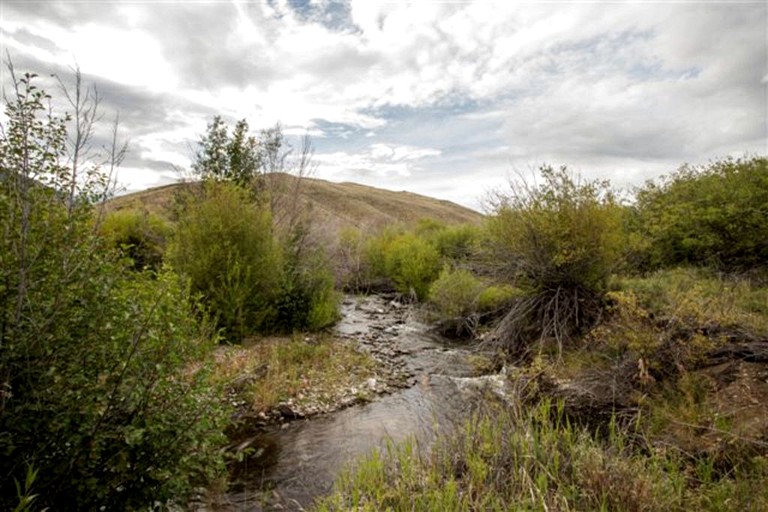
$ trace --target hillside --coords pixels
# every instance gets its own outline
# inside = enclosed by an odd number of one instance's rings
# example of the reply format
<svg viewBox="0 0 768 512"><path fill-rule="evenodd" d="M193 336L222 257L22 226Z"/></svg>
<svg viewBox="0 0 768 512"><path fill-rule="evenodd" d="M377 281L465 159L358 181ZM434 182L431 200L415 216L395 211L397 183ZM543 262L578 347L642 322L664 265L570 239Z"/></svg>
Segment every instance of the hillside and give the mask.
<svg viewBox="0 0 768 512"><path fill-rule="evenodd" d="M347 227L374 229L393 224L412 225L422 219L433 219L447 224L468 223L478 222L482 217L480 213L448 201L436 199L405 191L396 192L353 183L333 183L325 180L310 178L299 180L287 174L276 174L271 176L270 188L275 192L274 196L284 203L298 199L309 210L316 225L323 226L324 230L334 232ZM108 203L111 210L136 209L169 217L175 193L189 184L178 183L149 189L116 197Z"/></svg>

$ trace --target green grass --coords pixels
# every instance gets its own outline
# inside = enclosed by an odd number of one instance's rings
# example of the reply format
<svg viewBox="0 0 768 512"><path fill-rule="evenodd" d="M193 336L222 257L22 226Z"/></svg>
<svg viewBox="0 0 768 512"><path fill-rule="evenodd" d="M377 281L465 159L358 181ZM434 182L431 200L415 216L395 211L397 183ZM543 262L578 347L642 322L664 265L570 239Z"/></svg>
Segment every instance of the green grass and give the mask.
<svg viewBox="0 0 768 512"><path fill-rule="evenodd" d="M670 270L659 271L647 277L625 278L618 279L614 286L635 293L640 305L650 313L665 319L674 320L693 327L714 326L747 330L755 335L764 336L768 335L768 288L759 286L747 279L741 279L720 274L704 269L679 268Z"/></svg>
<svg viewBox="0 0 768 512"><path fill-rule="evenodd" d="M610 511L765 510L768 505L768 465L763 457L749 457L727 474L718 473L715 460L703 456L695 459L649 442L632 427L621 429L612 421L605 436L597 437L591 432L568 422L561 407L545 401L527 411L498 408L473 415L456 434L442 438L428 454L411 441L389 446L383 453L375 452L340 477L333 495L318 501L318 511L441 511L504 510L536 511L569 510Z"/></svg>
<svg viewBox="0 0 768 512"><path fill-rule="evenodd" d="M726 335L757 337L768 334L768 290L747 280L728 277L704 270L673 269L646 276L615 279L608 297L611 305L599 326L562 355L541 352L522 372L548 376L555 382L614 376L620 367L633 369L625 377L624 409L607 424L580 426L568 420L563 403L555 404L539 393L537 401L492 406L472 415L454 434L440 436L429 450L420 449L413 441L387 447L383 452L375 452L342 474L332 495L318 500L318 511L473 511L478 510L549 511L679 511L768 510L768 446L763 435L768 422L757 401L764 395L757 383L744 388L762 371L760 365L744 367L737 360L730 378L697 366L710 348L729 341ZM720 390L730 385L727 398Z"/></svg>

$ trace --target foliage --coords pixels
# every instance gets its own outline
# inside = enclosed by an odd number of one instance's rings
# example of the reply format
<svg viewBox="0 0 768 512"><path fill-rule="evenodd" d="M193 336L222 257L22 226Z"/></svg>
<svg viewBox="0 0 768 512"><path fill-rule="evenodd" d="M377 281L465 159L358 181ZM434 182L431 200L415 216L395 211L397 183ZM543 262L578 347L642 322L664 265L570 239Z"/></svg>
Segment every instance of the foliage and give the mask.
<svg viewBox="0 0 768 512"><path fill-rule="evenodd" d="M497 278L523 290L527 296L515 304L502 325L500 335L509 349L524 349L531 341L552 337L560 343L593 323L602 309L602 297L609 277L620 261L623 238L622 229L622 213L606 182L581 182L573 177L564 166L558 170L549 167L541 167L542 183L538 186L513 186L511 194L500 194L495 210L487 222L486 264Z"/></svg>
<svg viewBox="0 0 768 512"><path fill-rule="evenodd" d="M204 179L223 180L231 181L244 186L250 184L260 175L263 161L258 139L248 134L249 128L245 119L237 122L231 136L229 135L227 125L220 116L215 116L207 128L207 132L199 142L200 149L193 167L193 172Z"/></svg>
<svg viewBox="0 0 768 512"><path fill-rule="evenodd" d="M271 329L277 317L277 305L283 273L280 248L272 233L271 215L267 209L254 203L247 192L234 184L210 182L205 184L205 195L200 201L190 201L179 219L174 237L168 249L168 259L176 270L190 280L193 292L201 294L203 302L229 340L238 341L251 334Z"/></svg>
<svg viewBox="0 0 768 512"><path fill-rule="evenodd" d="M448 330L460 335L466 332L472 333L479 320L479 298L485 287L482 281L466 269L452 269L448 267L444 267L439 276L431 285L429 293L429 303L438 313L439 323L443 325L443 330Z"/></svg>
<svg viewBox="0 0 768 512"><path fill-rule="evenodd" d="M317 330L332 324L338 319L338 298L334 288L334 278L325 254L320 248L310 246L302 242L302 228L298 228L284 244L283 278L280 295L277 300L277 312L276 327L280 330L287 332L298 329Z"/></svg>
<svg viewBox="0 0 768 512"><path fill-rule="evenodd" d="M477 299L477 306L479 311L485 313L494 313L509 308L512 302L523 295L522 291L510 285L503 285L492 285L485 288L480 294Z"/></svg>
<svg viewBox="0 0 768 512"><path fill-rule="evenodd" d="M480 295L485 287L481 280L465 269L452 269L448 267L444 267L438 278L431 286L429 296L430 302L446 315L450 317L461 317L469 315L479 309L477 303Z"/></svg>
<svg viewBox="0 0 768 512"><path fill-rule="evenodd" d="M686 264L715 266L727 270L743 270L758 266L765 266L768 261L768 158L755 156L750 158L717 160L705 166L684 166L659 182L649 182L637 192L638 230L648 241L644 265L654 268Z"/></svg>
<svg viewBox="0 0 768 512"><path fill-rule="evenodd" d="M94 231L91 200L103 198L108 179L99 174L97 167L79 161L80 169L88 169L78 176L65 163L66 118L56 117L46 106L48 97L32 84L32 74L15 81L15 95L6 108L7 123L0 138L0 224L3 234L0 244L0 477L0 508L12 509L21 496L31 498L29 486L36 496L33 506L76 510L136 508L185 499L197 485L223 469L219 450L225 413L217 404L216 390L209 386L204 361L213 345L209 331L194 320L187 289L173 276L163 272L155 279L125 271ZM188 374L186 370L194 361L201 370ZM13 485L20 480L26 481L24 490ZM36 473L30 482L30 467Z"/></svg>
<svg viewBox="0 0 768 512"><path fill-rule="evenodd" d="M135 210L119 210L121 211L109 212L99 226L99 231L106 241L108 246L120 250L123 255L131 260L131 265L134 270L142 270L147 269L156 271L161 268L167 238L171 235L171 228L162 218L155 214L145 213Z"/></svg>
<svg viewBox="0 0 768 512"><path fill-rule="evenodd" d="M192 279L193 289L202 293L205 302L230 340L240 340L250 334L301 329L321 329L337 320L337 297L333 290L334 281L325 252L309 235L310 217L297 199L302 180L310 170L311 145L306 137L295 163L285 161L293 150L284 140L280 125L262 131L258 138L249 134L245 119L237 123L230 137L225 122L217 115L200 142L200 150L192 170L204 179L200 189L191 188L192 193L180 199L179 229L172 253L174 264L181 273ZM273 175L294 164L296 175L287 188Z"/></svg>
<svg viewBox="0 0 768 512"><path fill-rule="evenodd" d="M441 265L439 252L427 241L411 233L405 233L393 239L386 251L384 263L387 275L391 278L400 293L412 296L421 301L427 298L430 284L438 277Z"/></svg>
<svg viewBox="0 0 768 512"><path fill-rule="evenodd" d="M440 254L444 261L455 264L469 260L476 252L476 246L479 240L480 234L480 227L469 224L458 224L460 225L446 226L440 225L426 234L426 238L433 244Z"/></svg>

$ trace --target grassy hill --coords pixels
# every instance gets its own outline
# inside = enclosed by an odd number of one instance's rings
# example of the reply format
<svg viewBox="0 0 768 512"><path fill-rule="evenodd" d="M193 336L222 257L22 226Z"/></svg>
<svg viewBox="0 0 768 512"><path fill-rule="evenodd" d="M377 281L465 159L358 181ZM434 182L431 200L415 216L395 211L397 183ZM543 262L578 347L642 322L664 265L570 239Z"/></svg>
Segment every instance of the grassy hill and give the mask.
<svg viewBox="0 0 768 512"><path fill-rule="evenodd" d="M398 192L352 183L336 183L314 178L297 179L288 174L275 174L270 176L269 187L273 190L275 199L289 208L289 203L297 201L311 213L315 226L322 226L323 231L337 233L340 229L351 227L374 229L393 224L412 225L422 219L433 219L447 224L478 223L482 217L480 213L448 201L436 199L405 191ZM116 197L109 202L109 210L133 209L154 213L169 218L174 199L174 194L190 184L179 183L149 189Z"/></svg>

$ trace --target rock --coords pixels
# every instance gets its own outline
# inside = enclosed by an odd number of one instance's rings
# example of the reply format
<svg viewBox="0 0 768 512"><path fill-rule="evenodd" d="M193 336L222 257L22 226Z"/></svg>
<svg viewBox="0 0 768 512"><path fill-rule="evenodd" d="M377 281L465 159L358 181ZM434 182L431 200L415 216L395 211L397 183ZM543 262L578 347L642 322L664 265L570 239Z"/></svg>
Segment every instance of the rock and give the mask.
<svg viewBox="0 0 768 512"><path fill-rule="evenodd" d="M373 378L369 378L366 382L367 388L375 392L377 384L377 379Z"/></svg>

